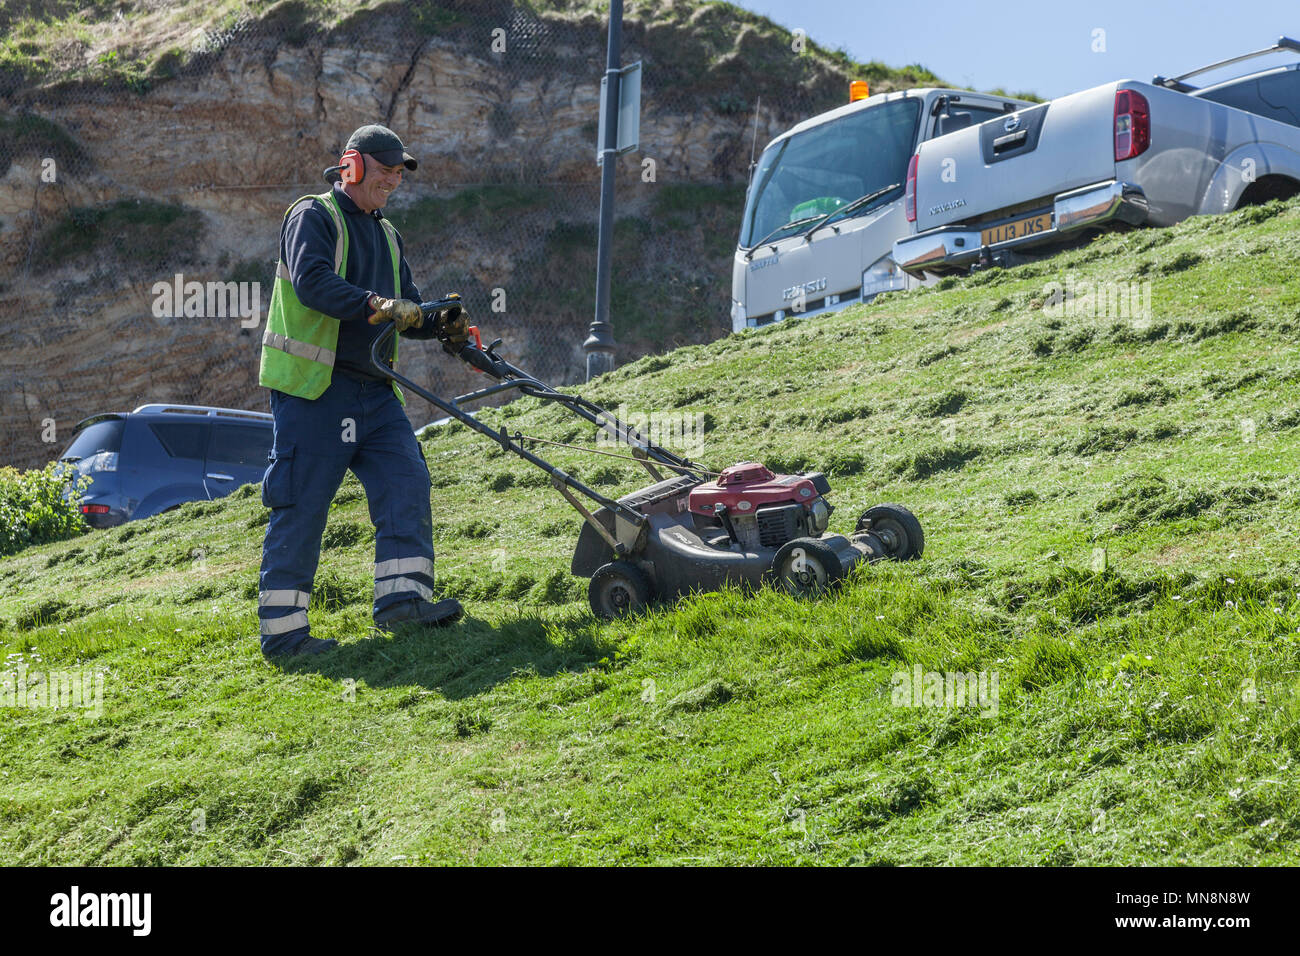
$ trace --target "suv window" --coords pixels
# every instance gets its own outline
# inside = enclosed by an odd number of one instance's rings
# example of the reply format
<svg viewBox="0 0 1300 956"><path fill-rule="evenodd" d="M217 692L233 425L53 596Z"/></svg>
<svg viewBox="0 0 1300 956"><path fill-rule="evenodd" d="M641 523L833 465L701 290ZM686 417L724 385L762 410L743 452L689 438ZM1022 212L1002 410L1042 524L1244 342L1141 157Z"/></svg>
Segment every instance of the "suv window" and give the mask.
<svg viewBox="0 0 1300 956"><path fill-rule="evenodd" d="M121 419L114 419L91 424L79 433L60 457L61 460L74 459L87 459L101 452L117 453L120 449L122 433L126 422Z"/></svg>
<svg viewBox="0 0 1300 956"><path fill-rule="evenodd" d="M273 429L263 427L219 424L214 426L207 456L208 461L247 466L266 465L273 440Z"/></svg>
<svg viewBox="0 0 1300 956"><path fill-rule="evenodd" d="M1287 69L1248 80L1205 93L1203 98L1294 126L1300 126L1300 73L1292 69Z"/></svg>
<svg viewBox="0 0 1300 956"><path fill-rule="evenodd" d="M171 458L193 459L202 460L204 456L204 448L206 436L206 425L197 423L163 422L149 423L149 427Z"/></svg>

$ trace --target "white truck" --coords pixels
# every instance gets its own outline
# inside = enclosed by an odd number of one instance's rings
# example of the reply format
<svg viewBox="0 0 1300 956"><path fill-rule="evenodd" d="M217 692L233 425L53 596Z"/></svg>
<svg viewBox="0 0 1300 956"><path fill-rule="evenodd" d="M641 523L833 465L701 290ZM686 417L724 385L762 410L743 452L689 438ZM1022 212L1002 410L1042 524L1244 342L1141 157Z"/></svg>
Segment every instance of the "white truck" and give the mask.
<svg viewBox="0 0 1300 956"><path fill-rule="evenodd" d="M909 161L922 142L1021 110L1033 104L1008 97L948 89L925 88L868 95L863 83L856 81L846 105L808 119L771 141L753 168L732 272L732 331L765 325L796 314L804 316L841 308L884 292L921 284L898 269L891 257L894 240L910 232L904 206L905 179Z"/></svg>
<svg viewBox="0 0 1300 956"><path fill-rule="evenodd" d="M1300 192L1300 75L1295 64L1254 72L1199 89L1186 83L1187 78L1258 56L1280 52L1300 53L1300 43L1282 36L1275 45L1170 78L1157 77L1150 83L1123 79L1031 107L935 141L921 143L907 170L905 198L915 233L893 243L893 259L912 277L962 273L974 267L1018 264L1102 229L1141 225L1167 226L1195 214L1220 213Z"/></svg>

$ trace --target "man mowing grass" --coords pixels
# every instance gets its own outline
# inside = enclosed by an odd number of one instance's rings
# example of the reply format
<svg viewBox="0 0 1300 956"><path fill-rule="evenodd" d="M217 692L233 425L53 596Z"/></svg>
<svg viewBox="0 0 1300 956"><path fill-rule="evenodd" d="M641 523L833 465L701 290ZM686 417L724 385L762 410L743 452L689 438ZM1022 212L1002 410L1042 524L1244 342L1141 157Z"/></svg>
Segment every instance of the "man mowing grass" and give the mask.
<svg viewBox="0 0 1300 956"><path fill-rule="evenodd" d="M399 234L380 211L407 171L418 168L398 137L385 127L370 124L353 132L339 165L325 171L334 188L323 194L302 197L290 206L282 222L279 259L261 352L260 384L269 388L274 425L273 449L263 483L263 503L272 510L264 541L259 590L260 642L268 658L323 653L338 643L310 636L307 610L329 508L349 468L363 484L376 531L374 621L382 630L404 622L440 626L458 621L463 609L454 597L431 603L434 568L429 473L394 382L376 373L370 363L371 347L384 322L393 322L401 335L425 340L442 327L464 342L467 319L459 308L426 323ZM397 361L396 336L388 365Z"/></svg>

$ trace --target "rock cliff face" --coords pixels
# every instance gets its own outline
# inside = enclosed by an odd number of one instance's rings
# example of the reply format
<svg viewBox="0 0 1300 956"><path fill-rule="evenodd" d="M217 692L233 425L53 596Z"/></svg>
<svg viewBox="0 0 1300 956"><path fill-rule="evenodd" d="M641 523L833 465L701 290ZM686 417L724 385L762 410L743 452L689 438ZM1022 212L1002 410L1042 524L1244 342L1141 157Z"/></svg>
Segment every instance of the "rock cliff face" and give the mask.
<svg viewBox="0 0 1300 956"><path fill-rule="evenodd" d="M593 147L605 35L596 17L540 18L506 3L446 4L432 26L421 5L396 4L359 12L326 30L303 23L304 5L285 3L256 20L244 20L189 59L169 54L154 59L149 80L123 89L85 80L17 86L0 98L0 119L12 134L0 192L0 463L37 466L60 451L80 417L157 400L265 409L255 376L262 325L249 329L236 317L157 317L155 282L260 281L261 319L269 302L280 218L291 199L324 188L321 175L356 126L379 121L397 130L421 162L386 210L403 232L414 275L427 296L461 290L486 335L505 337L511 359L552 379L576 382L585 366L581 347L593 305L598 176ZM759 31L733 8L666 5L673 17L629 14L624 62L645 61L641 148L619 159L615 325L622 362L646 351L718 336L728 330L729 265L753 136L760 146L798 119L841 101L849 73L837 61L793 55L775 30ZM473 384L471 376L434 347L416 345L403 350L403 370L446 392ZM431 417L428 404L413 399L407 412L418 425Z"/></svg>

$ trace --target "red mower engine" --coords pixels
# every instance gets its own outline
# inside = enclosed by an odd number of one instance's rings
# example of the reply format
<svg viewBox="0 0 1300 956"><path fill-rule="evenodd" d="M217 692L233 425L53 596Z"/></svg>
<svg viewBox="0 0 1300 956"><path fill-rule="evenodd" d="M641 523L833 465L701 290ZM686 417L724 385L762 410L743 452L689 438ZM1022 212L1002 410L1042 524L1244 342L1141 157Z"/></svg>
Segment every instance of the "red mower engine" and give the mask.
<svg viewBox="0 0 1300 956"><path fill-rule="evenodd" d="M826 529L833 508L823 497L831 490L828 481L820 472L807 475L776 475L759 462L743 462L725 469L716 480L699 485L690 491L688 507L691 513L720 522L732 540L748 552L763 548L776 549L796 538L821 536Z"/></svg>

